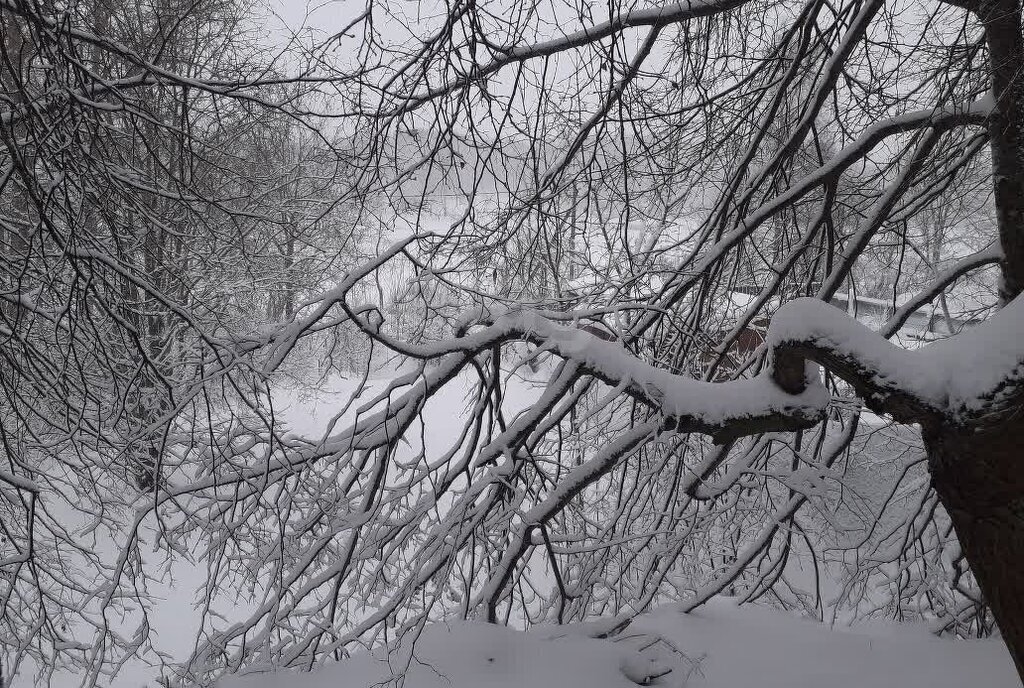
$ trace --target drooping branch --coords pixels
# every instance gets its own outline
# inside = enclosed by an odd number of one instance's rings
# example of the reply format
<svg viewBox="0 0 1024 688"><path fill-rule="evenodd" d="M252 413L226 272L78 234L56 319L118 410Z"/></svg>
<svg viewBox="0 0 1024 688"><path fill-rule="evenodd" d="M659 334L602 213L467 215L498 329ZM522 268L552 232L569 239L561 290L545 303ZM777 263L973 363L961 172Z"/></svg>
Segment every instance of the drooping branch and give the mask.
<svg viewBox="0 0 1024 688"><path fill-rule="evenodd" d="M972 368L986 382L972 386L951 379L951 369L944 361L962 348L990 348L995 337L983 334L992 328L1019 330L1014 314L1024 307L1007 308L973 332L914 351L901 349L832 306L815 299L800 299L784 306L773 318L767 340L771 353L770 370L752 379L713 383L674 374L638 359L621 345L572 325L573 314L527 310L512 311L496 306L464 315L460 336L426 344L412 344L390 336L365 319L365 312L344 302L348 291L357 280L353 277L331 292L308 317L294 323L285 336L271 342L275 363L303 331L315 329L335 304L344 309L348 318L381 344L406 356L427 360L450 358L442 375L432 371L428 378L443 384L475 355L512 340L526 340L578 366L580 375L594 377L662 414L666 429L712 435L718 443L759 432L788 431L810 427L822 418L829 398L808 365L815 362L849 383L871 408L903 422L919 422L959 412L981 398L1013 385L1013 372L1024 358L1024 352L1010 351L992 368L983 371L983 360ZM937 289L970 270L998 259L993 249L970 256L937 280ZM342 441L360 446L377 446L379 442L366 440L377 420L366 419ZM404 250L409 242L404 240L385 253L390 257ZM985 341L958 347L953 342L981 336ZM378 428L390 435L392 418Z"/></svg>
<svg viewBox="0 0 1024 688"><path fill-rule="evenodd" d="M951 338L914 350L902 349L838 309L820 300L809 298L789 302L774 315L766 337L771 357L768 371L752 379L716 383L705 382L669 372L639 360L617 343L609 342L578 329L560 324L533 312L505 313L485 328L455 340L474 349L512 338L524 338L578 365L582 373L595 377L662 413L668 429L709 434L719 442L754 433L805 428L821 419L829 397L809 364L816 363L850 384L872 409L904 423L922 423L942 419L962 421L999 398L1018 394L1024 371L1024 299L1018 299L981 325ZM993 259L984 254L983 262Z"/></svg>

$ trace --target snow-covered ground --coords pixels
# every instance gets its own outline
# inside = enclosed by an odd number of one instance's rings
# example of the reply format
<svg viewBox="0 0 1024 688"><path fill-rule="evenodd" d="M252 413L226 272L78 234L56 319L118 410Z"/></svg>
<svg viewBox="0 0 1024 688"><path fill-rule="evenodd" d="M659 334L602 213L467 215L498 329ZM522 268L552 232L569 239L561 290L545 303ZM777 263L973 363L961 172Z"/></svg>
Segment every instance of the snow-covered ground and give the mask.
<svg viewBox="0 0 1024 688"><path fill-rule="evenodd" d="M474 622L461 622L427 627L412 647L402 646L396 653L366 653L310 673L285 671L224 679L218 688L364 688L403 685L407 688L629 688L638 684L682 688L856 688L897 686L901 688L1012 688L1020 685L1008 653L1000 640L960 641L936 638L922 625L871 623L849 628L833 628L775 610L754 606L737 607L730 599L717 598L695 613L683 614L669 607L641 617L613 640L587 637L601 626L539 628L525 632Z"/></svg>
<svg viewBox="0 0 1024 688"><path fill-rule="evenodd" d="M994 688L1021 686L1001 640L961 641L935 638L924 624L860 623L852 628L829 626L764 607L736 607L731 599L718 598L688 616L669 606L640 618L613 640L592 638L594 626L536 628L528 632L479 623L456 622L427 627L413 645L405 645L392 652L368 652L311 673L290 671L224 679L218 688L366 688L389 685L422 688L629 688L650 677L648 685L673 687L755 688L861 688L865 686L898 686L902 688L948 688L981 685ZM179 661L190 653L198 615L194 608L195 592L206 573L198 568L178 564L164 590L152 590L156 599L151 617L158 647ZM356 385L354 380L333 378L316 394L300 385L284 385L274 393L277 412L292 430L313 437L325 431ZM468 385L452 385L439 401L424 408L424 420L432 431L421 440L427 444L454 431ZM160 670L130 661L110 688L150 687ZM535 398L539 388L526 379L517 377L508 386L504 404L510 409L522 408ZM76 686L81 678L64 673L56 678L54 686ZM380 392L391 375L383 374L369 381L370 388ZM341 427L355 415L352 408L335 425ZM219 610L230 618L232 610Z"/></svg>

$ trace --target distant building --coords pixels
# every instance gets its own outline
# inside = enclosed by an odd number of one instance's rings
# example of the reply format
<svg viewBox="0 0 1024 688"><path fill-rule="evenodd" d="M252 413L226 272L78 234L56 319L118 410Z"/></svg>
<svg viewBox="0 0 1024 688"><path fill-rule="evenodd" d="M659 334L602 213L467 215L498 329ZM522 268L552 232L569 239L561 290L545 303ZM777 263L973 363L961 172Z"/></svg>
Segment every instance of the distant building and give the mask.
<svg viewBox="0 0 1024 688"><path fill-rule="evenodd" d="M981 322L982 307L967 308L961 299L946 298L946 309L942 307L940 299L925 305L911 313L901 328L901 334L918 339L931 339L950 335ZM842 294L838 293L830 299L831 304L845 311L853 317L876 329L880 328L893 317L897 308L901 307L910 300L911 296L907 294L897 295L894 306L893 300L873 298L849 293Z"/></svg>

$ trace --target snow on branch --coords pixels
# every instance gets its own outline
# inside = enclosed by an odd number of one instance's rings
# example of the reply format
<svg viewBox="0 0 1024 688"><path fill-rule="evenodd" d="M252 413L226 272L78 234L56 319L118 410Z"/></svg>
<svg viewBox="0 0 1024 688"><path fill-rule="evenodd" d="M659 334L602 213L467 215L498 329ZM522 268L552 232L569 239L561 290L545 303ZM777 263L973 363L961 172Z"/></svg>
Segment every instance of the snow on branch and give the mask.
<svg viewBox="0 0 1024 688"><path fill-rule="evenodd" d="M919 422L940 419L959 423L974 417L992 404L1021 394L1020 384L1024 373L1024 299L1018 298L980 325L956 336L930 344L918 350L902 349L832 306L816 299L792 300L775 314L769 329L767 343L774 353L772 377L784 389L798 393L805 388L801 372L808 361L817 362L852 385L872 409L889 414L901 422Z"/></svg>
<svg viewBox="0 0 1024 688"><path fill-rule="evenodd" d="M710 383L671 373L638 359L617 342L608 342L585 331L559 324L532 311L506 313L494 318L492 324L454 340L474 351L513 338L524 338L578 365L581 371L623 391L662 414L666 429L710 434L718 443L755 433L806 428L822 418L829 398L821 380L808 365L815 362L849 383L873 410L888 414L901 422L921 422L938 418L961 421L1003 397L1017 396L1024 371L1024 298L1017 299L980 326L959 335L915 350L902 349L833 306L816 299L805 298L786 303L773 317L766 341L772 356L768 370L751 379Z"/></svg>
<svg viewBox="0 0 1024 688"><path fill-rule="evenodd" d="M626 350L620 343L606 341L583 330L559 324L532 311L508 312L495 318L492 325L456 340L473 349L482 349L501 341L526 339L578 365L581 371L623 391L662 414L666 429L712 435L717 442L724 442L736 437L760 432L793 430L809 427L822 419L829 396L817 378L808 375L801 390L792 393L782 388L766 374L754 378L720 383L707 382L675 374L642 361Z"/></svg>

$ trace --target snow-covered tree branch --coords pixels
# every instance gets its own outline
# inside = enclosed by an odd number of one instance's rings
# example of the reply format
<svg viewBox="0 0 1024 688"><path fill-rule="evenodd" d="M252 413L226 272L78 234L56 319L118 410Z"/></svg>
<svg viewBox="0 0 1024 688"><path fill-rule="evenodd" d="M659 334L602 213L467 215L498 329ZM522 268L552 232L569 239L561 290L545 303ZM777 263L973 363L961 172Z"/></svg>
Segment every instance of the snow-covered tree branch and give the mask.
<svg viewBox="0 0 1024 688"><path fill-rule="evenodd" d="M385 0L343 10L320 30L268 31L245 2L159 0L144 7L106 0L67 5L0 0L0 679L74 671L93 687L134 662L155 664L168 683L206 685L226 674L267 666L308 669L366 647L401 646L431 621L465 617L518 626L609 618L612 630L666 600L691 611L720 594L763 600L810 615L915 617L960 637L999 631L1024 676L1024 570L1024 488L1020 460L1024 390L1024 39L1016 1L712 0L636 4L452 2L412 14ZM156 598L184 570L200 583L188 657L162 648Z"/></svg>

